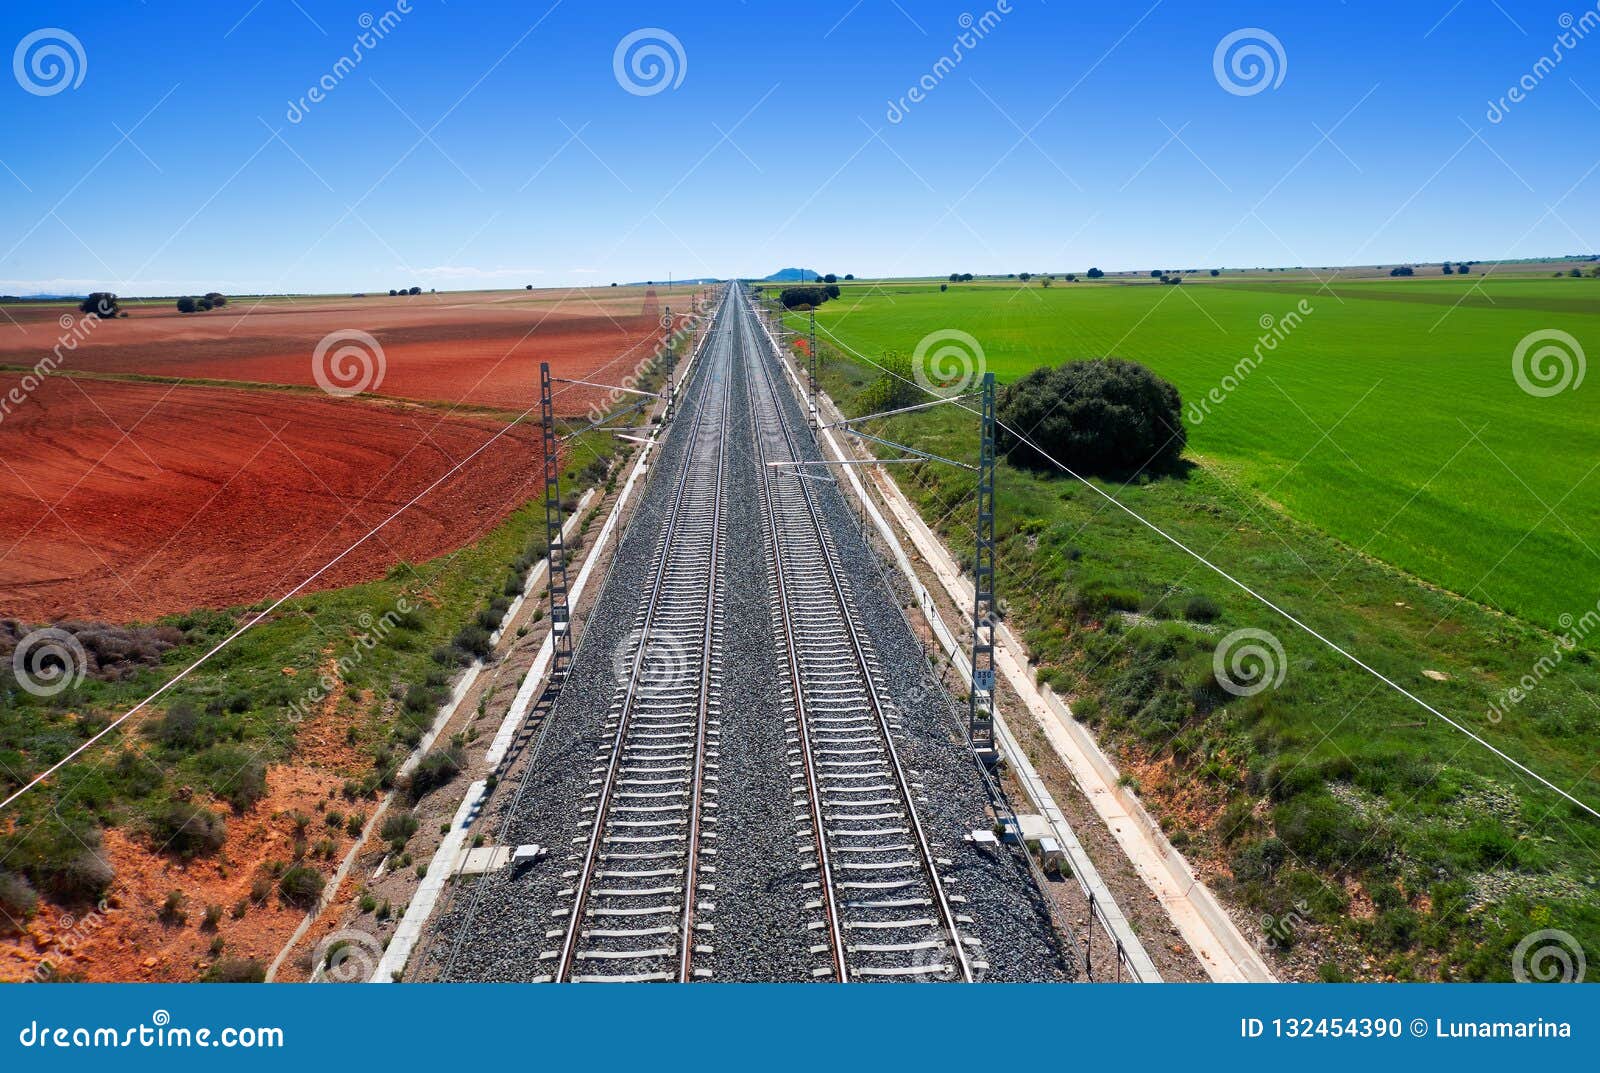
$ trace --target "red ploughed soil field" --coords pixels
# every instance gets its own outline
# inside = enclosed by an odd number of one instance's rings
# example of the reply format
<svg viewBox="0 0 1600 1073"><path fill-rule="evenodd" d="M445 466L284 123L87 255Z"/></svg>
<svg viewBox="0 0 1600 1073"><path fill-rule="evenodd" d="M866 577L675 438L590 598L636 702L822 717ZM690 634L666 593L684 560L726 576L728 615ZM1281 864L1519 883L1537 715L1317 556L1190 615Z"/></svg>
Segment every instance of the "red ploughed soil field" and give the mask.
<svg viewBox="0 0 1600 1073"><path fill-rule="evenodd" d="M317 387L312 358L319 342L335 331L362 331L376 339L383 350L382 376L363 380L370 394L521 410L538 403L538 363L548 361L557 376L619 380L650 355L661 336L661 306L680 302L679 314L691 305L688 290L658 296L656 290L608 289L501 292L393 297L233 300L226 307L205 313L179 314L173 302L122 305L127 318L95 323L73 350L64 352L60 371L134 374ZM7 308L11 321L0 325L0 365L32 367L54 349L63 333L59 319L73 309L63 305L20 305ZM581 412L594 396L570 393L568 412ZM347 388L355 376L334 381Z"/></svg>
<svg viewBox="0 0 1600 1073"><path fill-rule="evenodd" d="M286 393L50 377L0 424L0 614L32 622L71 616L123 623L201 606L222 607L282 596L480 448L481 452L310 586L322 590L379 577L397 560L424 561L477 539L532 494L540 472L537 427L520 424L489 443L506 424L411 406ZM0 374L0 396L21 382L16 374Z"/></svg>
<svg viewBox="0 0 1600 1073"><path fill-rule="evenodd" d="M0 615L35 622L71 617L126 623L199 607L225 607L276 598L306 579L477 450L479 454L307 587L312 592L378 578L399 560L422 562L477 540L535 493L541 467L537 426L517 425L491 443L510 418L455 410L491 408L517 415L538 404L538 362L548 360L557 376L619 382L652 354L662 334L663 305L691 306L690 293L610 289L231 301L225 308L183 316L171 302L123 303L128 316L69 331L78 320L69 304L10 305L0 326L0 400L19 387L27 398L0 411ZM383 360L329 379L342 389L366 376L366 392L386 398L339 398L319 391L312 355L329 332L361 331L379 340ZM581 414L603 393L570 387L557 402L562 413ZM39 386L26 376L67 337L77 341ZM233 381L239 386L199 385L184 380ZM162 378L165 383L119 379L130 374Z"/></svg>

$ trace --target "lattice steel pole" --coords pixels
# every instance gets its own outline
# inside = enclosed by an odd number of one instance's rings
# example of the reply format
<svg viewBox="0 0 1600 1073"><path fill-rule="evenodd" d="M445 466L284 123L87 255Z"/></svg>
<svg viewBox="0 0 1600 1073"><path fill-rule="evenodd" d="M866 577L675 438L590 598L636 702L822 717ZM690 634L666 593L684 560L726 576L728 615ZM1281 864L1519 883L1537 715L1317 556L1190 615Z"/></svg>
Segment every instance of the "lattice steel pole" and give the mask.
<svg viewBox="0 0 1600 1073"><path fill-rule="evenodd" d="M661 345L664 364L667 370L664 388L666 402L663 414L663 424L670 423L674 415L675 401L674 377L676 358L671 345L671 312L669 304L666 309L663 340Z"/></svg>
<svg viewBox="0 0 1600 1073"><path fill-rule="evenodd" d="M540 363L540 377L546 522L549 571L548 590L552 645L551 683L558 686L563 680L571 658L570 614L560 492L559 440L554 429L552 380L548 363Z"/></svg>
<svg viewBox="0 0 1600 1073"><path fill-rule="evenodd" d="M972 686L969 696L969 739L974 750L987 764L997 761L993 718L995 677L994 658L995 601L993 588L995 571L994 507L995 461L995 394L993 372L985 372L982 383L981 422L973 576L974 588L973 633L971 654Z"/></svg>
<svg viewBox="0 0 1600 1073"><path fill-rule="evenodd" d="M808 352L810 421L814 431L820 424L817 399L818 390L817 371L817 353L815 307L809 310L809 331Z"/></svg>

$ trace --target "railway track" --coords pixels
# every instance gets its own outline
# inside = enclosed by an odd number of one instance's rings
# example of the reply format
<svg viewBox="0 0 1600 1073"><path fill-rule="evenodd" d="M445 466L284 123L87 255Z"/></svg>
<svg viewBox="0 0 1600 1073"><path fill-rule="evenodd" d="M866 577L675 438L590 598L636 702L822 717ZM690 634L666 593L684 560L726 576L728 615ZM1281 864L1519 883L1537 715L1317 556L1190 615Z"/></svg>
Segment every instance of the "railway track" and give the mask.
<svg viewBox="0 0 1600 1073"><path fill-rule="evenodd" d="M731 394L727 387L728 339L713 339L720 365L708 375L695 407L683 461L652 561L648 586L627 641L617 651L618 688L608 711L582 809L592 820L580 867L566 874L573 884L560 892L571 907L555 909L567 922L546 935L561 940L560 948L540 955L556 964L544 980L583 982L687 981L712 975L704 964L711 925L698 917L713 907L700 896L713 893L714 855L717 767L725 562L725 522Z"/></svg>
<svg viewBox="0 0 1600 1073"><path fill-rule="evenodd" d="M845 982L877 979L973 981L987 967L977 956L978 941L960 931L970 920L956 911L961 896L951 893L940 869L950 864L938 856L918 814L918 783L895 747L897 720L832 538L815 498L812 470L768 465L804 460L801 442L785 420L771 363L756 341L744 295L733 289L735 343L742 352L760 493L774 627L787 675L783 697L793 792L804 866L816 877L808 882L812 954L825 963L812 968L812 976Z"/></svg>

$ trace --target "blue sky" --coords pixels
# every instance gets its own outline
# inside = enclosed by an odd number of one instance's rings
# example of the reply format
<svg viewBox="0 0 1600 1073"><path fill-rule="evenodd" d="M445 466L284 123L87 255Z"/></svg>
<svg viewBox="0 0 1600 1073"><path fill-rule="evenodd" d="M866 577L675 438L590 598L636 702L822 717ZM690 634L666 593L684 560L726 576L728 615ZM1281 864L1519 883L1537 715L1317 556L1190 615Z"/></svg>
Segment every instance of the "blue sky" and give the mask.
<svg viewBox="0 0 1600 1073"><path fill-rule="evenodd" d="M1558 18L1596 10L1581 4L1468 0L1330 4L1011 1L1009 5L837 0L785 6L711 1L689 5L416 1L321 101L287 114L354 47L362 15L396 10L393 2L85 3L66 6L14 2L0 12L0 39L9 51L40 30L66 30L82 49L64 86L15 63L0 83L0 292L344 291L414 284L449 289L756 274L793 264L861 275L1366 263L1559 255L1600 249L1600 28L1537 75L1562 29ZM682 50L670 83L653 93L627 92L612 65L619 41L648 27L666 30ZM1213 68L1217 44L1238 30L1264 47L1274 74L1259 92L1230 92ZM997 14L980 41L935 75L969 15ZM1526 75L1537 86L1491 123L1488 108ZM891 106L925 75L935 87L891 120Z"/></svg>

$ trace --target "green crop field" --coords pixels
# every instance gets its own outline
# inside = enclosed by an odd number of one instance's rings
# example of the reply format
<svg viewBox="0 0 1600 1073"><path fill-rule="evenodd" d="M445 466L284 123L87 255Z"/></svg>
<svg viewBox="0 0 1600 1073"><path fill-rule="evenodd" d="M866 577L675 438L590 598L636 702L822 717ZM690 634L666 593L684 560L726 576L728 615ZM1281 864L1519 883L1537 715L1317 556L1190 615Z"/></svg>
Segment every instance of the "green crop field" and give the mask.
<svg viewBox="0 0 1600 1073"><path fill-rule="evenodd" d="M1295 279L1190 280L1183 285L985 282L954 284L941 293L936 282L844 283L842 296L817 310L819 327L872 358L891 348L910 356L924 335L943 328L971 333L1002 383L1042 364L1110 355L1144 362L1176 385L1185 399L1191 457L1223 480L1300 520L1427 581L1554 629L1562 614L1582 615L1600 596L1600 385L1536 397L1520 388L1511 364L1518 342L1531 332L1559 328L1591 348L1600 346L1600 279L1442 277L1341 283L1325 289L1305 275ZM1256 345L1293 311L1301 318L1255 360ZM1237 365L1247 358L1255 364L1234 378Z"/></svg>

